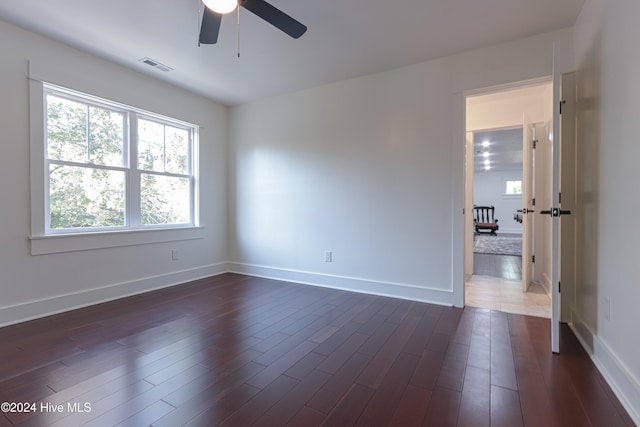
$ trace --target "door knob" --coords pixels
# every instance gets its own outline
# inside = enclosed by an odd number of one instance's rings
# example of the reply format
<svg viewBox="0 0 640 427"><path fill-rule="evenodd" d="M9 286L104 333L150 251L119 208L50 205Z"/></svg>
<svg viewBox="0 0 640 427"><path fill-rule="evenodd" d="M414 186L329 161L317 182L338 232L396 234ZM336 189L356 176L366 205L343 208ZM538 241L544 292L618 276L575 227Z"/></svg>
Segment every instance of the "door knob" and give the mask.
<svg viewBox="0 0 640 427"><path fill-rule="evenodd" d="M562 210L558 208L551 208L553 209L540 211L541 214L549 215L553 217L558 217L562 215L569 215L571 214L571 210Z"/></svg>

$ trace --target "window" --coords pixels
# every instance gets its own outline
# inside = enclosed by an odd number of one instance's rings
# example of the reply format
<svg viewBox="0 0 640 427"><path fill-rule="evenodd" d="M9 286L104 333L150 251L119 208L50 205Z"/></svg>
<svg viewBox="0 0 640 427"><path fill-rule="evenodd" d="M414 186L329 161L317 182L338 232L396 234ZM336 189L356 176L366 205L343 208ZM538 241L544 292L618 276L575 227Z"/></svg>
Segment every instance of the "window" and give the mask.
<svg viewBox="0 0 640 427"><path fill-rule="evenodd" d="M196 126L44 83L44 200L44 235L53 234L155 228L195 226L196 177L194 171Z"/></svg>
<svg viewBox="0 0 640 427"><path fill-rule="evenodd" d="M505 183L506 183L505 187L505 195L521 195L522 193L522 180L506 180Z"/></svg>

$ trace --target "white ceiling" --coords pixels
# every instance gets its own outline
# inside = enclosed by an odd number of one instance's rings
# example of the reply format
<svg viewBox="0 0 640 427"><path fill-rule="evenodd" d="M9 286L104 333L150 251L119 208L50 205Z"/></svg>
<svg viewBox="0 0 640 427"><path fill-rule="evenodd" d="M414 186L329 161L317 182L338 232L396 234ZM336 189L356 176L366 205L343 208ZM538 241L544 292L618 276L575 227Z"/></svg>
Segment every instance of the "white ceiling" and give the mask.
<svg viewBox="0 0 640 427"><path fill-rule="evenodd" d="M388 70L477 48L571 26L575 21L585 0L270 0L273 5L307 25L309 31L298 40L292 39L244 9L240 13L240 58L237 57L238 44L236 16L224 16L218 44L198 46L200 0L111 0L103 1L81 0L0 0L0 18L191 90L228 105L238 104L264 97L317 86L332 82ZM148 57L175 69L167 74L143 64L137 60Z"/></svg>
<svg viewBox="0 0 640 427"><path fill-rule="evenodd" d="M474 170L477 174L485 172L485 160L488 159L490 163L490 172L503 171L522 171L523 163L523 154L522 150L523 138L523 132L522 128L499 130L474 133ZM485 141L489 141L489 146L484 148L482 144ZM489 157L485 158L482 154L485 152L489 153Z"/></svg>

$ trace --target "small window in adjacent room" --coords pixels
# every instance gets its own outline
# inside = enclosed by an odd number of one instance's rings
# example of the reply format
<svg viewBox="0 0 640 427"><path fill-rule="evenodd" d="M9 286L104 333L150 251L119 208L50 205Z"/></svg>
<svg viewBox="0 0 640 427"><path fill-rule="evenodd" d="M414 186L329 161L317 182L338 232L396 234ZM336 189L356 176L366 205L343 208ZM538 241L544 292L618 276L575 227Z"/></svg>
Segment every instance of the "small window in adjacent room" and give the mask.
<svg viewBox="0 0 640 427"><path fill-rule="evenodd" d="M518 195L522 195L522 180L506 180L505 183L505 195L511 195L513 196Z"/></svg>
<svg viewBox="0 0 640 427"><path fill-rule="evenodd" d="M192 125L73 91L44 84L44 175L45 179L44 228L45 235L53 234L137 229L196 225L195 205L194 142L197 129Z"/></svg>

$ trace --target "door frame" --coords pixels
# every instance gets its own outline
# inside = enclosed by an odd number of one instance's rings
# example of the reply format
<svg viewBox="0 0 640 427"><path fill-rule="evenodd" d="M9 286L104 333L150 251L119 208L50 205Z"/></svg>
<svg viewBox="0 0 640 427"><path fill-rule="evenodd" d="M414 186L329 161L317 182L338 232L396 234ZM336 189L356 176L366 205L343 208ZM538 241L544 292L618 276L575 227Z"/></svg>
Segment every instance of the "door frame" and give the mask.
<svg viewBox="0 0 640 427"><path fill-rule="evenodd" d="M543 77L465 91L461 92L460 102L462 117L461 127L462 131L460 135L465 143L463 150L457 151L462 158L462 221L457 223L457 227L462 230L462 239L458 240L460 244L460 262L454 262L454 274L455 282L459 284L454 287L454 306L462 307L466 305L465 298L468 258L466 247L467 229L472 233L472 227L468 228L467 221L470 217L472 222L472 211L467 216L467 182L468 176L467 161L467 143L468 133L466 124L467 120L467 114L466 101L468 97L508 91L552 82L552 75ZM572 209L575 205L575 158L576 146L574 125L575 121L575 72L561 73L561 85L563 104L563 109L561 117L562 153L561 182L563 197L562 203L563 209ZM564 323L570 323L575 291L575 248L564 244L562 248L562 262L560 268L560 273L563 291L560 300L560 321ZM569 223L561 227L561 240L575 244L575 221L567 217ZM471 186L471 196L474 190Z"/></svg>
<svg viewBox="0 0 640 427"><path fill-rule="evenodd" d="M472 251L474 234L473 215L475 181L475 171L473 166L474 146L474 142L475 134L481 132L487 132L519 129L523 126L515 125L493 128L483 128L465 132L465 148L464 183L465 187L464 198L464 205L465 212L471 212L471 216L465 217L464 226L464 252L465 256L464 269L465 282L472 276L474 268L474 260L472 255L468 256Z"/></svg>
<svg viewBox="0 0 640 427"><path fill-rule="evenodd" d="M463 132L465 144L465 148L462 153L463 157L462 177L463 189L463 227L462 252L463 254L461 266L462 270L462 282L461 291L462 295L457 298L458 301L462 300L462 306L466 305L465 297L466 291L466 283L468 276L472 274L473 270L469 273L468 269L473 267L473 252L469 250L469 241L474 235L469 236L469 233L473 233L473 214L472 210L473 202L473 147L470 148L468 139L470 134L482 130L480 129L468 130L466 125L467 121L467 98L504 92L552 83L552 76L548 75L543 77L498 85L477 89L462 92ZM516 124L497 128L487 128L486 130L508 129L518 127Z"/></svg>

